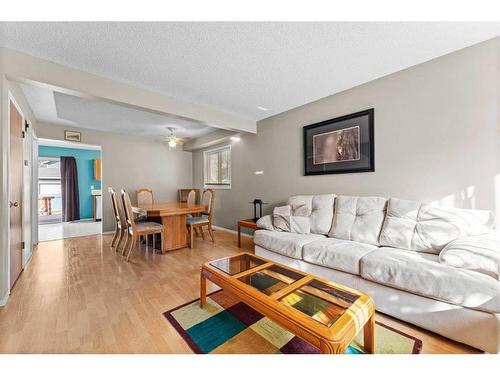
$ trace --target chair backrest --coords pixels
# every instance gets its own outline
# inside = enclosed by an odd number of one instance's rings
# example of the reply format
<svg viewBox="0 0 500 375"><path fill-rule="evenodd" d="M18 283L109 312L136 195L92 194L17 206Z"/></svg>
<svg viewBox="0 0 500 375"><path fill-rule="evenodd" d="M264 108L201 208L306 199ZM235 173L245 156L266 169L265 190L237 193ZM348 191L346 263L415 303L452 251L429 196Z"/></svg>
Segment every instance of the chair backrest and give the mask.
<svg viewBox="0 0 500 375"><path fill-rule="evenodd" d="M136 196L137 204L140 205L152 205L154 202L153 196L153 192L151 189L145 188L141 188L136 191Z"/></svg>
<svg viewBox="0 0 500 375"><path fill-rule="evenodd" d="M199 189L189 188L183 188L185 189L180 189L178 190L179 194L179 202L187 202L187 199L190 192L193 191L195 192L195 203L198 198L200 193Z"/></svg>
<svg viewBox="0 0 500 375"><path fill-rule="evenodd" d="M214 207L214 191L211 189L205 189L203 192L201 201L201 205L205 205L205 211L202 213L208 216L210 222L212 219Z"/></svg>
<svg viewBox="0 0 500 375"><path fill-rule="evenodd" d="M127 227L126 220L124 215L123 208L122 199L118 200L116 194L115 190L113 188L109 188L110 194L111 194L112 204L113 209L116 223L119 228L125 228Z"/></svg>
<svg viewBox="0 0 500 375"><path fill-rule="evenodd" d="M122 189L121 192L122 199L127 226L129 230L129 231L134 232L136 231L136 226L132 209L132 206L129 195L126 191Z"/></svg>
<svg viewBox="0 0 500 375"><path fill-rule="evenodd" d="M192 191L189 191L186 202L191 205L194 205L196 202L196 191L194 190L190 190Z"/></svg>

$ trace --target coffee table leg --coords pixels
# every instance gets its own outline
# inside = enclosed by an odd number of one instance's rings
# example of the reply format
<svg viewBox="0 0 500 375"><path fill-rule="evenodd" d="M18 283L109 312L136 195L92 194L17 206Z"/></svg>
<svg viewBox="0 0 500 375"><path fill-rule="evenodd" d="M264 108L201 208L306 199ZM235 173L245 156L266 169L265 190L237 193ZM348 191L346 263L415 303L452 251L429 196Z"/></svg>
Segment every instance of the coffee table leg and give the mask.
<svg viewBox="0 0 500 375"><path fill-rule="evenodd" d="M375 350L375 337L374 333L375 325L375 314L373 314L367 322L364 327L364 350L366 354L374 354Z"/></svg>
<svg viewBox="0 0 500 375"><path fill-rule="evenodd" d="M238 223L238 247L241 248L241 227Z"/></svg>
<svg viewBox="0 0 500 375"><path fill-rule="evenodd" d="M200 279L200 306L202 307L205 305L206 301L206 278L203 274L203 272L201 272Z"/></svg>

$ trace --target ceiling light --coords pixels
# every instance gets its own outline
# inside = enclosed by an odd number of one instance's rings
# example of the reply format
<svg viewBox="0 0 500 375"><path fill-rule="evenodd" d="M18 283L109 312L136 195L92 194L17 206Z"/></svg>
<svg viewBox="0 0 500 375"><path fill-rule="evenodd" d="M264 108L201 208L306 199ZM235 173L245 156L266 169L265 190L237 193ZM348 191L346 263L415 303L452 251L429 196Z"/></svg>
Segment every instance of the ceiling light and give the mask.
<svg viewBox="0 0 500 375"><path fill-rule="evenodd" d="M170 131L170 135L166 137L166 139L168 142L169 149L175 149L177 144L178 139L174 134L175 127L168 127L166 128Z"/></svg>
<svg viewBox="0 0 500 375"><path fill-rule="evenodd" d="M231 136L230 139L232 142L240 142L241 140L242 139L238 136Z"/></svg>
<svg viewBox="0 0 500 375"><path fill-rule="evenodd" d="M262 106L257 106L257 110L258 109L262 111L269 111L269 109Z"/></svg>
<svg viewBox="0 0 500 375"><path fill-rule="evenodd" d="M262 170L257 170L259 171L254 171L255 176L256 175L260 175L264 174L264 171Z"/></svg>

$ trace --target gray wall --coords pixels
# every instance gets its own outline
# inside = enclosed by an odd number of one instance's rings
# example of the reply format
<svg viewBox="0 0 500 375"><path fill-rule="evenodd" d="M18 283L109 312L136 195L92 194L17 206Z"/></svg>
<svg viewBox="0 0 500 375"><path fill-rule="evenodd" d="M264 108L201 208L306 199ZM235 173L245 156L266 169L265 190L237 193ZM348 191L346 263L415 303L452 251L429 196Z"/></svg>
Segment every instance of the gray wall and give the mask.
<svg viewBox="0 0 500 375"><path fill-rule="evenodd" d="M331 193L351 195L368 195L391 196L458 207L492 209L498 216L500 195L498 109L499 37L396 73L258 122L258 135L242 135L242 141L232 146L232 189L216 191L215 225L234 229L238 219L252 217L252 207L247 202L258 197L270 203L266 211L295 194ZM365 173L316 176L303 176L302 126L362 110L375 108L375 173ZM203 187L203 151L195 151L193 155L193 181L196 187ZM264 175L254 175L254 170L264 170Z"/></svg>
<svg viewBox="0 0 500 375"><path fill-rule="evenodd" d="M114 222L110 197L108 191L108 187L112 187L117 190L124 188L130 193L133 202L135 198L135 190L141 187L151 188L157 201L178 200L178 189L192 186L192 164L191 153L178 150L170 151L166 145L147 138L110 133L41 123L37 129L38 138L64 140L64 129L75 130L82 132L82 143L97 145L102 145L102 181L103 203L103 231L110 231L114 229Z"/></svg>

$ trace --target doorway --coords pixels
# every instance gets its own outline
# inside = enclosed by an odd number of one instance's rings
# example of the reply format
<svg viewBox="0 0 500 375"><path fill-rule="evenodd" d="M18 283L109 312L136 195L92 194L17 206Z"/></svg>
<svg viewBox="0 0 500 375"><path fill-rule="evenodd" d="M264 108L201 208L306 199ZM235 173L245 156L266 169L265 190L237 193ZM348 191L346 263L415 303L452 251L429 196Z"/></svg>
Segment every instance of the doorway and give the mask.
<svg viewBox="0 0 500 375"><path fill-rule="evenodd" d="M43 139L39 139L38 146L38 182L37 190L38 212L38 238L40 242L66 238L93 235L102 233L102 223L101 162L101 146L79 144L72 142Z"/></svg>

